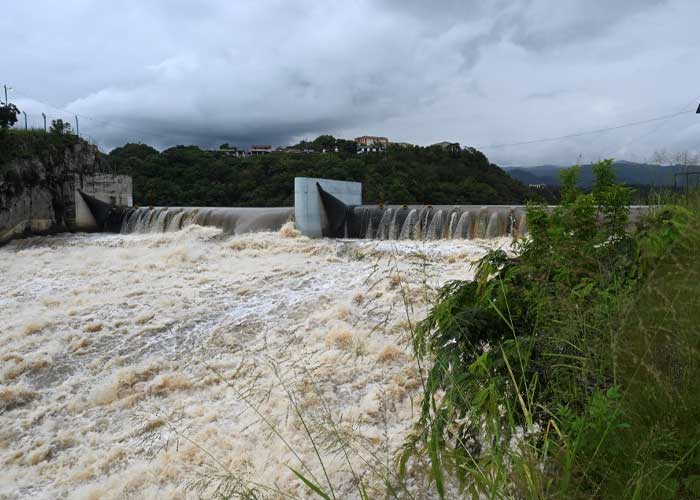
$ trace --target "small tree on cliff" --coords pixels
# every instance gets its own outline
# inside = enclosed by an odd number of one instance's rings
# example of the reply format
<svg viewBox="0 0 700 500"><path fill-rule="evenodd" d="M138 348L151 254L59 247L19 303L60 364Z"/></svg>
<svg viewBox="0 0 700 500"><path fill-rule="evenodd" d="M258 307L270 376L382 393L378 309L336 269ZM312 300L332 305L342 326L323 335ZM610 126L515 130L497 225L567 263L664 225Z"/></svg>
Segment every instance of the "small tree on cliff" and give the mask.
<svg viewBox="0 0 700 500"><path fill-rule="evenodd" d="M0 106L0 129L6 129L12 127L17 121L17 116L20 112L18 108L14 104L10 103L6 103Z"/></svg>
<svg viewBox="0 0 700 500"><path fill-rule="evenodd" d="M65 122L61 119L52 120L52 123L49 132L53 134L60 135L70 134L72 131L70 123Z"/></svg>

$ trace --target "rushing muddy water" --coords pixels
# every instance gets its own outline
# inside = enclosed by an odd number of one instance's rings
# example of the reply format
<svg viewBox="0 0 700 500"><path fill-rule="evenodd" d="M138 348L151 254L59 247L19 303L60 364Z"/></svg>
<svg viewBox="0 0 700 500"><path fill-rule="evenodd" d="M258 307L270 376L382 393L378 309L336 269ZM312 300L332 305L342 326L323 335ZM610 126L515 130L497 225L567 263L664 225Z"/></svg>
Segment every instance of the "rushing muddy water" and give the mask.
<svg viewBox="0 0 700 500"><path fill-rule="evenodd" d="M311 496L287 466L304 471L300 458L318 479L324 478L295 406L316 438L338 498L356 498L353 478L335 439L340 434L349 448L353 468L382 498L381 482L371 470L390 462L416 416L420 377L409 347L409 323L422 316L435 287L446 280L471 276L470 264L490 247L507 245L507 240L415 242L309 240L286 226L278 233L260 233L233 237L222 235L220 229L189 226L184 231L160 234L106 235L63 235L16 241L0 250L0 498L194 498L211 494L221 480L255 489L274 498ZM407 485L419 494L420 480Z"/></svg>

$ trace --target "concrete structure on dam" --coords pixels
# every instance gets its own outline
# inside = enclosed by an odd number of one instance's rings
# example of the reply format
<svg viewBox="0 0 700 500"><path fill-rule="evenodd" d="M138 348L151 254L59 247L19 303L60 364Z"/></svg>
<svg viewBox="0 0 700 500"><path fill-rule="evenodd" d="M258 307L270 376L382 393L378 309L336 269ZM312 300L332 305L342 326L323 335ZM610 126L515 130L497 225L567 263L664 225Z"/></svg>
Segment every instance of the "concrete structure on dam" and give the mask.
<svg viewBox="0 0 700 500"><path fill-rule="evenodd" d="M35 186L26 187L19 193L5 191L0 193L0 245L16 237L35 234L45 234L64 231L95 231L100 229L90 209L79 191L83 191L97 199L116 206L133 206L132 177L105 173L85 174L72 173L65 175L62 181L45 182Z"/></svg>
<svg viewBox="0 0 700 500"><path fill-rule="evenodd" d="M328 234L324 234L329 222L319 188L345 204L351 206L362 205L362 184L358 182L341 181L316 178L296 177L295 182L295 199L294 214L296 227L302 234L312 237L331 236Z"/></svg>
<svg viewBox="0 0 700 500"><path fill-rule="evenodd" d="M106 174L82 175L75 174L72 179L67 180L65 186L68 196L74 200L66 208L66 221L69 229L87 231L100 229L90 209L80 191L110 205L125 207L133 207L132 181L131 176Z"/></svg>
<svg viewBox="0 0 700 500"><path fill-rule="evenodd" d="M52 136L40 137L39 146L33 142L37 137L27 136L17 142L8 158L0 167L0 245L16 237L71 231L92 231L101 229L80 192L111 205L127 207L133 205L131 177L115 174L111 165L100 155L96 146L76 137L57 138Z"/></svg>

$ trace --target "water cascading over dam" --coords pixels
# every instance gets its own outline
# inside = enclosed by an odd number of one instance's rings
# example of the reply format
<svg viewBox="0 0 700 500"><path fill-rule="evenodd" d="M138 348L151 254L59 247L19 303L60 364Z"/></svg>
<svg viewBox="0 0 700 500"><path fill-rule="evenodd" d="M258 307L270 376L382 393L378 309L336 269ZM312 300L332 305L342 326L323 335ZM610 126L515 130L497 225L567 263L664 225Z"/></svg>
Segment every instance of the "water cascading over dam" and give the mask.
<svg viewBox="0 0 700 500"><path fill-rule="evenodd" d="M505 236L519 237L527 233L527 224L525 218L525 206L490 206L464 205L457 206L361 206L352 208L347 221L347 237L388 240L421 240L493 238Z"/></svg>
<svg viewBox="0 0 700 500"><path fill-rule="evenodd" d="M390 240L402 240L487 239L503 237L521 238L528 233L525 205L362 205L361 183L320 179L296 178L295 183L295 207L114 207L81 193L103 229L110 232L134 233L173 232L190 225L208 226L220 228L224 234L236 235L264 231L279 231L288 221L294 221L302 234L313 237ZM630 208L632 221L636 220L647 211L649 207L635 206Z"/></svg>
<svg viewBox="0 0 700 500"><path fill-rule="evenodd" d="M304 234L340 238L353 238L391 240L425 240L493 238L505 236L519 237L527 233L524 206L441 205L437 206L425 205L362 205L361 183L299 178L295 181L295 214L298 225Z"/></svg>
<svg viewBox="0 0 700 500"><path fill-rule="evenodd" d="M234 235L262 231L277 231L288 221L293 218L294 209L285 207L255 208L240 207L234 208L216 207L142 207L126 211L122 215L118 230L122 233L134 233L167 232L177 231L189 225L210 226L221 228L225 234L230 234Z"/></svg>
<svg viewBox="0 0 700 500"><path fill-rule="evenodd" d="M349 207L347 223L340 226L340 231L325 236L362 239L399 240L478 239L506 236L521 236L528 230L524 217L524 207L498 206L363 206ZM286 207L270 208L208 208L186 207L142 207L122 212L121 218L114 221L112 229L123 234L169 232L180 230L190 225L210 226L221 228L225 234L240 234L263 231L277 231L287 222L293 219L295 209Z"/></svg>

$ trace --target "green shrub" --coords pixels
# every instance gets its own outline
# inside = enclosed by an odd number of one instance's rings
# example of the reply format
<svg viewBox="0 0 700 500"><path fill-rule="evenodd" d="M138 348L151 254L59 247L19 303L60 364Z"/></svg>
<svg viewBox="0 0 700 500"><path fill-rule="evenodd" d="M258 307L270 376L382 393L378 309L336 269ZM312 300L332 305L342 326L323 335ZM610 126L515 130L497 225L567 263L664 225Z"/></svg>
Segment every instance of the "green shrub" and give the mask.
<svg viewBox="0 0 700 500"><path fill-rule="evenodd" d="M700 244L700 224L696 211L674 207L655 211L636 231L630 230L629 211L630 190L616 184L610 159L595 166L596 182L590 195L576 190L577 169L563 172L561 205L552 211L537 205L528 206L529 239L518 242L513 258L495 250L478 264L474 282L448 283L428 316L415 330L414 347L419 360L430 364L420 418L399 462L403 467L411 456L426 453L432 464L431 473L441 496L446 476L453 476L475 499L481 493L493 498L670 498L697 493L700 459L700 398L694 384L700 374L699 298L700 265L694 255Z"/></svg>
<svg viewBox="0 0 700 500"><path fill-rule="evenodd" d="M69 133L57 134L47 133L42 130L24 130L10 129L0 136L0 174L9 169L13 160L39 158L45 161L54 155L58 157L62 156L65 149L80 142L80 138Z"/></svg>

